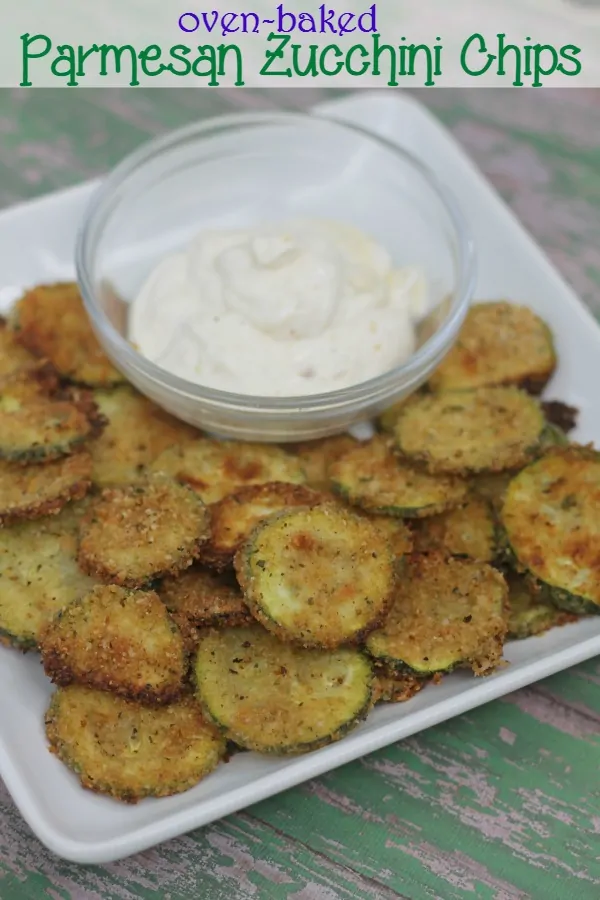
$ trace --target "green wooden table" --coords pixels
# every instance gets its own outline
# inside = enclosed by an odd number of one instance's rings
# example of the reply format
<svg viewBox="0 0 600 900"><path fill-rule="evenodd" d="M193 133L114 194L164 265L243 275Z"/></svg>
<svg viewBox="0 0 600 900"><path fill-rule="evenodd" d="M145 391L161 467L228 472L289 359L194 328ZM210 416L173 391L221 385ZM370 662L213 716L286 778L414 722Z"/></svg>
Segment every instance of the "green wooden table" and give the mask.
<svg viewBox="0 0 600 900"><path fill-rule="evenodd" d="M594 660L386 749L222 821L127 860L102 867L81 867L56 859L35 840L0 783L0 900L44 898L51 900L337 900L390 900L394 898L468 900L598 900L600 893L600 664ZM419 91L419 96L454 132L585 301L600 314L600 91L470 90ZM324 95L304 90L267 91L153 90L66 90L0 91L0 204L8 204L77 182L104 171L146 137L206 115L233 108L305 107Z"/></svg>

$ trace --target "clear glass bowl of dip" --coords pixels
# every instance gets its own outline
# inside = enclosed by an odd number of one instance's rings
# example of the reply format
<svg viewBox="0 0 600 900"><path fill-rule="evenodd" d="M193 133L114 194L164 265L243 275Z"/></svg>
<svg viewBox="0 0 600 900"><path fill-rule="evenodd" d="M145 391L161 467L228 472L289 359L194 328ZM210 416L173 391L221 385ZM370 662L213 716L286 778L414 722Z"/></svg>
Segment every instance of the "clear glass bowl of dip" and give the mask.
<svg viewBox="0 0 600 900"><path fill-rule="evenodd" d="M150 141L120 163L100 186L89 206L78 237L76 252L77 277L92 325L108 357L140 391L176 416L204 430L231 438L275 442L306 440L337 433L368 420L421 387L452 346L466 314L474 288L475 258L473 243L456 201L436 176L403 149L362 129L317 115L277 113L254 113L211 118ZM409 361L379 376L339 391L296 397L262 397L215 390L176 377L140 355L127 339L127 307L160 258L184 247L200 230L234 228L299 217L318 217L346 221L371 235L389 250L396 265L420 266L429 281L432 309L418 328L418 348Z"/></svg>

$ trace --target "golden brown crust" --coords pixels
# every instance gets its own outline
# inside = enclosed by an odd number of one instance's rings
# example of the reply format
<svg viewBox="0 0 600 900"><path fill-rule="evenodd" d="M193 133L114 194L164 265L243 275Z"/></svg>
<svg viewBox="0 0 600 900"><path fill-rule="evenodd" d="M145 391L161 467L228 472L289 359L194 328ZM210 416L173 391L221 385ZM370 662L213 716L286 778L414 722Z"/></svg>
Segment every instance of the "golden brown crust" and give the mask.
<svg viewBox="0 0 600 900"><path fill-rule="evenodd" d="M482 498L476 496L469 499L464 506L441 515L419 521L414 530L416 552L428 552L434 550L441 550L451 555L464 556L483 562L492 563L497 555L495 522L490 504Z"/></svg>
<svg viewBox="0 0 600 900"><path fill-rule="evenodd" d="M356 446L330 466L329 475L334 491L350 504L358 506L368 512L410 518L420 518L437 514L463 503L469 489L464 481L453 476L433 475L398 457L393 451L387 438L378 436Z"/></svg>
<svg viewBox="0 0 600 900"><path fill-rule="evenodd" d="M57 390L56 377L52 369L43 364L35 369L19 371L0 380L0 458L11 461L24 463L55 459L70 453L81 444L97 436L106 424L88 392L75 390Z"/></svg>
<svg viewBox="0 0 600 900"><path fill-rule="evenodd" d="M213 504L249 485L262 484L276 481L297 484L305 483L305 474L300 459L273 445L231 441L221 441L205 438L201 438L169 448L157 458L151 467L152 471L166 474L187 485L197 492L206 504Z"/></svg>
<svg viewBox="0 0 600 900"><path fill-rule="evenodd" d="M438 391L471 389L485 386L500 385L513 385L535 393L540 393L552 374L556 365L552 336L546 324L528 308L504 301L474 304L468 313L456 343L430 379L429 385L432 390Z"/></svg>
<svg viewBox="0 0 600 900"><path fill-rule="evenodd" d="M135 803L146 797L163 797L187 791L214 770L225 754L227 744L215 728L204 719L199 704L190 696L185 696L177 702L163 707L145 707L109 693L78 685L57 689L52 698L44 720L50 750L77 775L83 787L127 803Z"/></svg>
<svg viewBox="0 0 600 900"><path fill-rule="evenodd" d="M374 683L375 703L399 703L406 702L411 699L427 685L428 680L409 674L400 674L384 667L376 667L374 672L375 676Z"/></svg>
<svg viewBox="0 0 600 900"><path fill-rule="evenodd" d="M196 693L205 713L238 745L260 753L293 754L308 752L338 740L366 717L373 703L373 674L370 662L360 650L345 648L328 651L306 649L284 643L255 624L250 627L205 632L202 636L195 664Z"/></svg>
<svg viewBox="0 0 600 900"><path fill-rule="evenodd" d="M4 317L0 316L0 378L26 368L31 368L35 366L37 362L36 358L18 342L13 332L9 327L7 321Z"/></svg>
<svg viewBox="0 0 600 900"><path fill-rule="evenodd" d="M182 693L187 660L182 637L156 593L128 590L112 585L101 585L62 609L45 628L40 639L40 647L45 673L56 685L65 686L74 682L113 692L128 699L149 704L163 704L171 702Z"/></svg>
<svg viewBox="0 0 600 900"><path fill-rule="evenodd" d="M198 555L209 534L210 514L194 492L168 478L155 475L142 484L125 488L106 489L98 500L92 504L81 526L79 562L83 570L105 581L128 587L142 587L153 579L176 573L188 567Z"/></svg>
<svg viewBox="0 0 600 900"><path fill-rule="evenodd" d="M183 441L199 436L197 430L171 416L150 400L128 385L123 385L110 391L100 390L94 392L94 398L102 415L106 418L107 424L101 436L93 443L91 450L94 466L93 481L98 488L124 486L145 479L147 468L164 450Z"/></svg>
<svg viewBox="0 0 600 900"><path fill-rule="evenodd" d="M18 523L0 530L0 633L2 642L24 649L32 649L37 646L42 629L59 609L89 591L97 582L83 573L77 563L77 535L79 515L86 504L85 500L79 503L70 504L58 514L31 522Z"/></svg>
<svg viewBox="0 0 600 900"><path fill-rule="evenodd" d="M295 507L317 505L329 499L305 486L279 482L248 486L212 505L211 510L211 537L203 549L201 557L204 563L218 570L222 570L231 566L236 552L259 522L276 512Z"/></svg>
<svg viewBox="0 0 600 900"><path fill-rule="evenodd" d="M307 486L319 491L330 491L329 467L347 452L355 447L359 442L349 434L342 434L322 439L304 442L294 445L287 445L287 449L300 457L306 474Z"/></svg>
<svg viewBox="0 0 600 900"><path fill-rule="evenodd" d="M407 458L425 465L430 472L460 475L482 472L496 472L519 468L532 460L539 451L545 425L545 420L539 403L523 391L508 387L489 387L471 391L456 391L424 396L409 405L401 412L395 428L395 441L399 451Z"/></svg>
<svg viewBox="0 0 600 900"><path fill-rule="evenodd" d="M383 626L369 635L366 644L368 651L380 662L399 671L405 668L420 675L449 671L458 665L470 667L476 675L488 675L500 665L507 626L505 615L508 593L507 585L502 575L489 565L465 559L446 557L442 554L433 553L428 555L415 554L406 566L403 580L399 583L394 603Z"/></svg>
<svg viewBox="0 0 600 900"><path fill-rule="evenodd" d="M198 566L194 566L175 577L164 578L159 590L159 596L174 619L183 624L185 633L190 639L195 640L197 636L191 629L206 627L244 625L253 621L239 588L233 576L217 575Z"/></svg>
<svg viewBox="0 0 600 900"><path fill-rule="evenodd" d="M306 647L332 648L359 642L382 621L389 608L395 587L396 571L395 560L388 542L371 522L336 506L323 505L311 508L301 508L276 514L259 524L235 556L235 569L247 603L254 617L282 640L294 642Z"/></svg>
<svg viewBox="0 0 600 900"><path fill-rule="evenodd" d="M573 447L551 450L541 459L524 469L511 481L505 496L501 517L511 549L521 567L549 587L600 607L600 454L592 448Z"/></svg>
<svg viewBox="0 0 600 900"><path fill-rule="evenodd" d="M57 283L59 284L37 286L26 292L16 305L11 317L14 329L21 344L36 356L48 359L62 376L76 382L92 386L113 385L123 381L123 376L115 369L102 350L94 334L84 307L78 287L75 283Z"/></svg>
<svg viewBox="0 0 600 900"><path fill-rule="evenodd" d="M92 460L87 450L81 450L66 457L41 464L22 465L8 462L0 461L0 525L4 526L23 519L35 519L60 512L70 501L82 499L91 487Z"/></svg>

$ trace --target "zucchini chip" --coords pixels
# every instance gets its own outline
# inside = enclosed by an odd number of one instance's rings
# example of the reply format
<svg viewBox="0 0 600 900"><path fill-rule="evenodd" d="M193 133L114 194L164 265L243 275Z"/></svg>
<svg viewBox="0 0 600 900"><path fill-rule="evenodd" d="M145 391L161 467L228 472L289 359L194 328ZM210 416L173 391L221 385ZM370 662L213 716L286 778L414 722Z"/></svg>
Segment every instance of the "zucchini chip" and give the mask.
<svg viewBox="0 0 600 900"><path fill-rule="evenodd" d="M487 386L514 385L536 394L540 393L553 373L557 362L551 333L547 325L527 307L501 301L497 302L475 304L469 311L456 343L430 379L429 386L433 391L462 390Z"/></svg>
<svg viewBox="0 0 600 900"><path fill-rule="evenodd" d="M0 594L0 642L25 650L36 649L42 630L49 620L64 606L88 592L97 582L83 573L77 565L77 517L72 508L68 506L64 511L55 516L0 529L0 583L2 587Z"/></svg>
<svg viewBox="0 0 600 900"><path fill-rule="evenodd" d="M56 685L65 686L75 682L101 690L111 691L129 699L151 704L165 704L177 698L182 691L187 662L182 636L156 593L128 590L112 585L100 585L62 609L46 627L41 635L40 646L45 673Z"/></svg>
<svg viewBox="0 0 600 900"><path fill-rule="evenodd" d="M271 445L229 441L221 441L205 438L200 438L168 449L157 458L151 467L152 471L164 473L189 486L198 493L206 504L213 504L246 486L271 482L304 483L306 479L304 470L299 459L279 448Z"/></svg>
<svg viewBox="0 0 600 900"><path fill-rule="evenodd" d="M330 476L334 491L350 504L358 506L369 512L408 518L418 518L434 515L456 506L465 501L468 489L465 482L452 476L432 475L396 457L385 438L376 437L351 450L329 468Z"/></svg>
<svg viewBox="0 0 600 900"><path fill-rule="evenodd" d="M501 508L507 488L514 476L515 472L502 472L498 473L483 473L473 476L470 481L473 492L478 496L486 500L490 503L493 510L497 513Z"/></svg>
<svg viewBox="0 0 600 900"><path fill-rule="evenodd" d="M316 490L325 492L330 490L329 467L347 452L358 445L358 441L349 434L342 434L322 439L300 443L288 448L299 456L306 474L306 479L308 486Z"/></svg>
<svg viewBox="0 0 600 900"><path fill-rule="evenodd" d="M398 673L384 667L377 667L375 671L375 683L374 690L376 702L399 703L406 702L416 695L427 684L427 680L407 673Z"/></svg>
<svg viewBox="0 0 600 900"><path fill-rule="evenodd" d="M344 648L331 651L309 650L282 643L257 625L248 627L205 632L200 640L195 665L195 676L197 697L205 713L224 733L228 739L243 748L266 754L297 754L312 751L340 739L366 717L373 703L373 677L371 664L365 655L357 650Z"/></svg>
<svg viewBox="0 0 600 900"><path fill-rule="evenodd" d="M90 396L84 393L74 392L55 393L56 380L51 371L43 366L35 370L26 370L4 377L0 382L0 459L23 463L51 460L71 453L77 446L100 433L105 424Z"/></svg>
<svg viewBox="0 0 600 900"><path fill-rule="evenodd" d="M563 430L554 424L547 422L541 438L541 453L545 452L547 449L555 447L564 447L569 446L570 442L567 436Z"/></svg>
<svg viewBox="0 0 600 900"><path fill-rule="evenodd" d="M252 623L253 619L244 601L238 585L233 576L228 577L216 575L195 565L176 577L165 578L158 591L162 601L179 627L189 649L196 648L199 636L199 629L210 627L230 627Z"/></svg>
<svg viewBox="0 0 600 900"><path fill-rule="evenodd" d="M554 627L563 625L576 620L576 616L562 611L558 609L532 588L525 578L515 573L509 573L506 577L509 588L509 603L510 611L508 623L508 640L518 640L542 634Z"/></svg>
<svg viewBox="0 0 600 900"><path fill-rule="evenodd" d="M381 535L384 540L387 540L394 557L398 560L411 553L413 549L413 533L403 520L383 515L369 515L365 517L374 525Z"/></svg>
<svg viewBox="0 0 600 900"><path fill-rule="evenodd" d="M99 500L92 504L81 526L79 556L79 562L83 570L105 581L128 587L142 587L154 579L169 574L174 574L188 567L199 554L202 545L209 537L210 513L194 492L168 478L154 476L142 484L124 488L105 489Z"/></svg>
<svg viewBox="0 0 600 900"><path fill-rule="evenodd" d="M172 417L150 400L127 384L111 391L101 390L95 391L94 398L101 412L109 422L98 440L93 443L91 450L93 461L93 480L95 485L102 488L129 485L144 478L148 466L167 448L198 435L196 429Z"/></svg>
<svg viewBox="0 0 600 900"><path fill-rule="evenodd" d="M31 368L37 364L37 359L22 346L18 342L12 330L8 327L8 323L4 317L0 316L0 378L14 373L20 370Z"/></svg>
<svg viewBox="0 0 600 900"><path fill-rule="evenodd" d="M11 315L11 322L21 344L35 355L49 360L62 377L87 386L114 385L124 380L102 351L90 324L78 287L75 283L59 283L51 285L40 285L28 291L16 304Z"/></svg>
<svg viewBox="0 0 600 900"><path fill-rule="evenodd" d="M501 516L508 544L519 568L531 574L545 589L544 593L560 608L578 615L600 613L600 454L592 448L574 447L552 451L519 473L511 482L506 493Z"/></svg>
<svg viewBox="0 0 600 900"><path fill-rule="evenodd" d="M450 392L423 397L406 407L396 425L395 438L398 449L409 459L425 464L430 471L463 474L487 471L497 472L521 467L534 458L539 449L546 423L538 400L515 388L491 387L474 391Z"/></svg>
<svg viewBox="0 0 600 900"><path fill-rule="evenodd" d="M202 561L219 571L232 565L235 553L258 523L274 513L290 508L301 506L309 507L323 502L326 498L304 486L278 482L261 485L254 485L244 488L213 505L211 509L211 539L202 551Z"/></svg>
<svg viewBox="0 0 600 900"><path fill-rule="evenodd" d="M497 554L496 527L490 504L482 498L472 497L464 506L446 513L420 521L415 528L415 549L420 552L442 551L449 555L466 557L483 562L493 562Z"/></svg>
<svg viewBox="0 0 600 900"><path fill-rule="evenodd" d="M235 564L238 579L252 614L279 638L311 647L332 648L359 640L381 622L390 605L395 581L395 561L388 543L373 524L340 508L325 505L317 507L284 511L260 523L236 555Z"/></svg>
<svg viewBox="0 0 600 900"><path fill-rule="evenodd" d="M8 462L0 462L0 525L5 525L21 519L35 519L58 512L65 507L68 502L83 498L91 486L92 461L88 452L83 449L69 456L42 464L21 465Z"/></svg>
<svg viewBox="0 0 600 900"><path fill-rule="evenodd" d="M112 694L80 685L72 685L55 690L45 717L45 726L50 751L77 775L83 787L127 803L134 803L146 797L164 797L184 792L195 785L216 768L226 751L226 743L214 726L206 722L196 701L190 695L166 707L145 707Z"/></svg>
<svg viewBox="0 0 600 900"><path fill-rule="evenodd" d="M446 558L440 554L412 556L405 572L405 578L398 586L393 606L383 626L369 635L366 642L367 650L379 662L399 672L409 672L421 676L450 671L459 666L471 668L476 675L486 675L494 671L501 661L506 629L505 609L509 590L502 575L489 565L459 558Z"/></svg>

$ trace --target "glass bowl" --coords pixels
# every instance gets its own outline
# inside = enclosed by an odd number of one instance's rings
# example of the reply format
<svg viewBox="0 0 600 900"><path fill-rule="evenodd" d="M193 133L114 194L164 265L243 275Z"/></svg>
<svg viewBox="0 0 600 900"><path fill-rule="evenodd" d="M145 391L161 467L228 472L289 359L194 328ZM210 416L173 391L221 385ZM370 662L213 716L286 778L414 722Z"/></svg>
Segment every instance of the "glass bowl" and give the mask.
<svg viewBox="0 0 600 900"><path fill-rule="evenodd" d="M434 174L398 146L355 126L311 114L255 113L219 117L188 126L146 143L117 166L93 196L78 236L76 251L77 278L95 333L109 358L139 390L175 416L202 429L229 438L275 442L307 440L340 432L371 418L416 390L430 375L454 343L469 306L474 285L475 259L473 244L457 203ZM298 216L340 219L364 230L388 249L396 265L416 265L423 269L430 283L431 311L418 328L418 348L409 361L377 377L344 389L301 397L274 398L232 393L204 387L175 376L140 355L127 340L127 307L159 258L180 248L204 228L233 228Z"/></svg>

